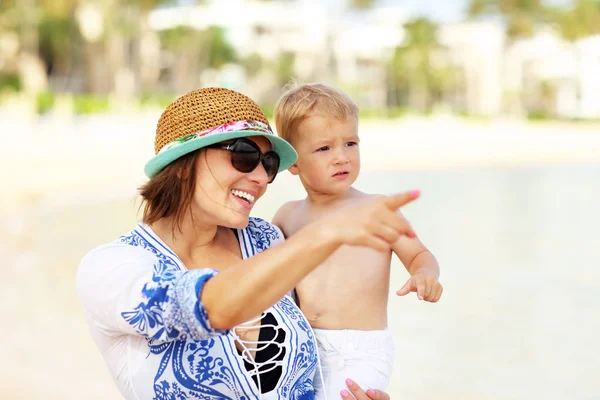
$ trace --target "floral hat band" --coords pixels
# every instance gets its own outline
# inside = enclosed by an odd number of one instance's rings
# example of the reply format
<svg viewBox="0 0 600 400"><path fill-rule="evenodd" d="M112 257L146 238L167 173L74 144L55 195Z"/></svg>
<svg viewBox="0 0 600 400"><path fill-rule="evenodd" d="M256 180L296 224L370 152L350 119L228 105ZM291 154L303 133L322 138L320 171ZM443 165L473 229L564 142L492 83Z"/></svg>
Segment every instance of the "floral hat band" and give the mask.
<svg viewBox="0 0 600 400"><path fill-rule="evenodd" d="M218 133L241 131L247 131L260 132L272 135L275 135L269 126L259 121L249 120L242 120L228 123L204 130L197 133L178 138L162 147L158 154L160 154L166 151L174 148L180 146L185 143L199 138Z"/></svg>

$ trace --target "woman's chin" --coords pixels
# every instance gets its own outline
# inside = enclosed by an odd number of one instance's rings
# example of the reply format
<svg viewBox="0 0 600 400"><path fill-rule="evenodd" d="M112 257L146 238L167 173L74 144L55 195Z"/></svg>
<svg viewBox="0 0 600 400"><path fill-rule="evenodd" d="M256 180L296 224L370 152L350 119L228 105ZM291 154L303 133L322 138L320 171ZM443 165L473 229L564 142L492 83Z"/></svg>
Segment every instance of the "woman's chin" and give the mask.
<svg viewBox="0 0 600 400"><path fill-rule="evenodd" d="M233 216L226 222L228 222L227 226L233 229L242 229L246 228L249 222L249 215L238 214Z"/></svg>

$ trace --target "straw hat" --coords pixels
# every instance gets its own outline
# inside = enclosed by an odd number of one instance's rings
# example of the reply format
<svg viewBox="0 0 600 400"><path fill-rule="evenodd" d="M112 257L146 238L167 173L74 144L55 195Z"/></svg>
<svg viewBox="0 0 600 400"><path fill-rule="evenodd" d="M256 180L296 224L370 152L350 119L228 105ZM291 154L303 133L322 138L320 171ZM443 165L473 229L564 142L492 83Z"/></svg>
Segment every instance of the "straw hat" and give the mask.
<svg viewBox="0 0 600 400"><path fill-rule="evenodd" d="M212 144L241 137L256 136L266 137L273 144L273 149L280 157L280 172L290 167L297 160L297 153L288 142L274 134L265 115L257 104L247 96L225 88L204 88L189 92L176 100L167 107L158 121L155 140L155 155L146 165L144 169L145 174L151 178L160 172L165 166L184 155Z"/></svg>

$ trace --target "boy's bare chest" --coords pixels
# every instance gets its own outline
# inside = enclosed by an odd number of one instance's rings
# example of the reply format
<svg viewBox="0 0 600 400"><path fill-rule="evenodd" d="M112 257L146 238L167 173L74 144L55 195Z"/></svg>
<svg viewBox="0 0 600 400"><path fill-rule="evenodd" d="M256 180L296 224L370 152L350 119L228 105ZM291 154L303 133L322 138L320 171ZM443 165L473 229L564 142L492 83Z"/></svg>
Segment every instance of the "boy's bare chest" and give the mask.
<svg viewBox="0 0 600 400"><path fill-rule="evenodd" d="M354 299L361 298L380 301L387 296L389 287L391 252L382 253L366 247L350 246L342 246L323 262L297 285L298 295L304 300L303 305L309 310L321 310L326 307L323 303L335 305L341 307L340 298Z"/></svg>
<svg viewBox="0 0 600 400"><path fill-rule="evenodd" d="M354 202L346 202L348 203L342 204L335 208L330 208L316 209L305 204L302 204L296 207L288 216L286 223L285 232L288 237L294 234L305 226L311 223L322 219L335 212L339 212L351 206Z"/></svg>
<svg viewBox="0 0 600 400"><path fill-rule="evenodd" d="M330 273L326 271L339 270L342 274L347 274L351 270L361 270L368 269L373 276L381 276L382 273L386 274L389 269L391 258L391 252L380 252L367 247L350 246L344 245L337 250L322 263L318 268L325 273Z"/></svg>
<svg viewBox="0 0 600 400"><path fill-rule="evenodd" d="M289 236L293 235L305 226L324 217L326 215L323 213L310 213L303 210L299 210L291 214L289 218L286 223L286 235Z"/></svg>
<svg viewBox="0 0 600 400"><path fill-rule="evenodd" d="M377 276L388 275L391 258L391 251L382 253L367 247L349 246L342 246L326 259L311 275L330 274L345 274L349 273L351 269L361 270L368 266L369 271L367 275L372 275ZM327 211L317 211L307 210L307 207L299 207L290 217L287 222L286 231L286 235L290 236L294 234L303 227L311 223L326 217L330 213Z"/></svg>

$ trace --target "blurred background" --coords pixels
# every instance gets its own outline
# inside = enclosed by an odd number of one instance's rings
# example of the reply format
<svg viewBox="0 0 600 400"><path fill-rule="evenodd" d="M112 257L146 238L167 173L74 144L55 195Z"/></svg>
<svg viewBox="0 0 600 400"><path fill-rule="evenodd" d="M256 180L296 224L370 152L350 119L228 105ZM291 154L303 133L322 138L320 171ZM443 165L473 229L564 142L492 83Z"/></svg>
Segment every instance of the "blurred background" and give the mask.
<svg viewBox="0 0 600 400"><path fill-rule="evenodd" d="M393 399L600 399L600 299L600 183L600 0L293 0L267 1L219 0L0 0L0 253L4 285L0 293L0 316L5 334L0 356L0 399L120 399L86 328L73 284L78 263L86 252L132 228L139 216L136 188L144 182L143 165L152 155L154 130L162 109L181 94L202 86L225 86L255 98L269 116L278 97L289 80L326 82L345 90L361 107L360 135L363 168L356 187L380 194L419 188L423 197L404 210L424 242L440 260L445 293L438 305L420 303L412 296L397 299L393 293L408 277L400 262L393 262L389 315L396 342L396 367L389 391ZM303 190L291 174L282 173L256 207L254 215L269 219L283 202L303 197Z"/></svg>

